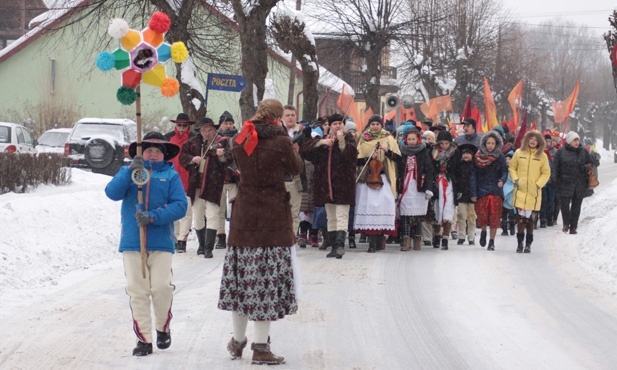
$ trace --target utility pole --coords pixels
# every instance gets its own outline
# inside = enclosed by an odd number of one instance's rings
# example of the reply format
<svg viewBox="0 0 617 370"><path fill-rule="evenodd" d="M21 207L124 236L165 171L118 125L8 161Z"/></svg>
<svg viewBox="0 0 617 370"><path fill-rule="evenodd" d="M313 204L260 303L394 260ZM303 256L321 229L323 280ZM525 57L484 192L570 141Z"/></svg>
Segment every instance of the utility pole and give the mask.
<svg viewBox="0 0 617 370"><path fill-rule="evenodd" d="M296 78L296 60L292 53L291 60L289 85L288 98L287 105L294 105L295 82ZM300 11L302 2L301 0L296 0L296 11ZM297 111L300 107L296 107Z"/></svg>

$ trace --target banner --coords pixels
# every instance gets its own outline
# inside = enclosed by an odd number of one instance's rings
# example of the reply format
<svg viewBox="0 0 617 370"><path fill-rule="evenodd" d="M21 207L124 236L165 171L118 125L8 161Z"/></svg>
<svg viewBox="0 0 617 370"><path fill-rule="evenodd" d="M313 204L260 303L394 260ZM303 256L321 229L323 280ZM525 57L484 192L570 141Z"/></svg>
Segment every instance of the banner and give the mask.
<svg viewBox="0 0 617 370"><path fill-rule="evenodd" d="M207 89L218 90L236 92L241 92L245 88L246 84L245 80L242 76L236 75L218 74L208 73Z"/></svg>

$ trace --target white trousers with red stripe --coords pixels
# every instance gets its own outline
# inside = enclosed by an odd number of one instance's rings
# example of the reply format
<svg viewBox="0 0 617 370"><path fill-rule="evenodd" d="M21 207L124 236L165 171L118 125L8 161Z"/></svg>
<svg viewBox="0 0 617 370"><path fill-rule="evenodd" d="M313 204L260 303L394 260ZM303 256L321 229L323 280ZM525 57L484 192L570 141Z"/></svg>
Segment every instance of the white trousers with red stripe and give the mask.
<svg viewBox="0 0 617 370"><path fill-rule="evenodd" d="M130 296L130 306L132 313L134 330L139 340L151 344L153 339L152 331L151 305L153 309L155 318L155 329L162 332L168 331L170 321L172 317L171 308L175 286L172 283L172 261L173 253L157 251L147 253L146 266L146 279L142 277L140 252L123 251L123 258L125 274L127 281L126 293Z"/></svg>

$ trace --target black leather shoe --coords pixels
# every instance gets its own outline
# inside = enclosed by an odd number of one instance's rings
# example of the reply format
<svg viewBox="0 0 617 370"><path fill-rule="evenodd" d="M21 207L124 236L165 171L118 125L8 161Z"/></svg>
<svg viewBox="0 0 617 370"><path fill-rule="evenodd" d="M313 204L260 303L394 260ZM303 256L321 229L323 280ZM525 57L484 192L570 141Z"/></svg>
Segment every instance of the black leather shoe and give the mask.
<svg viewBox="0 0 617 370"><path fill-rule="evenodd" d="M147 343L139 341L138 341L137 345L133 350L133 356L146 356L150 354L152 354L153 350L152 347L152 343Z"/></svg>
<svg viewBox="0 0 617 370"><path fill-rule="evenodd" d="M171 337L169 332L161 332L157 330L157 340L156 344L159 349L166 349L170 347L171 343Z"/></svg>

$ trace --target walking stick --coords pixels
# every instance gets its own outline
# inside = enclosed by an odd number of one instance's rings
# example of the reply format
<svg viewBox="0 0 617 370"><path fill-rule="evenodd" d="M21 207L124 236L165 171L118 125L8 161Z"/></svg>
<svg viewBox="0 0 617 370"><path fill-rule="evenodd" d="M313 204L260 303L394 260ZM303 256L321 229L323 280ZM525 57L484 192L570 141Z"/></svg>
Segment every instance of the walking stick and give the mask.
<svg viewBox="0 0 617 370"><path fill-rule="evenodd" d="M132 180L138 187L138 209L144 211L143 185L149 181L149 172L142 169L135 169L132 173ZM136 151L136 155L142 155L142 130L141 109L140 86L138 85L135 90L137 94L136 105L137 140ZM141 267L142 271L142 277L146 279L146 268L147 246L147 226L139 226L140 244Z"/></svg>

